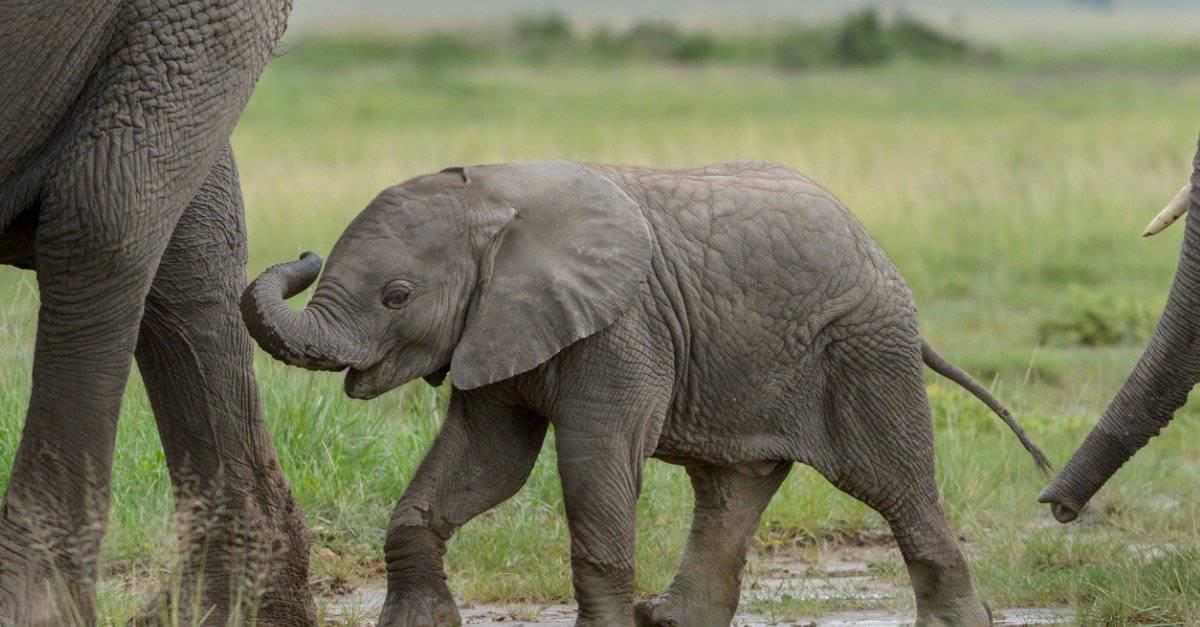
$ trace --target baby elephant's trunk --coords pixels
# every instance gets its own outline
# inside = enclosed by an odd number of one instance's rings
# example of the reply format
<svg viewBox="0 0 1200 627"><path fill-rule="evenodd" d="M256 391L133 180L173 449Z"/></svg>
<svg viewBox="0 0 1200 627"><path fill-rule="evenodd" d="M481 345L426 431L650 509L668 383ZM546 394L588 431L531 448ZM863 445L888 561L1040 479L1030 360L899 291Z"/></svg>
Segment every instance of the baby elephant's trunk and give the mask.
<svg viewBox="0 0 1200 627"><path fill-rule="evenodd" d="M350 344L324 321L319 305L311 303L304 311L294 311L283 301L308 288L316 279L322 268L322 258L311 252L304 252L297 261L278 264L267 269L245 289L241 302L241 311L249 332L263 350L279 361L312 370L340 371L358 361Z"/></svg>
<svg viewBox="0 0 1200 627"><path fill-rule="evenodd" d="M922 357L925 364L934 371L958 384L984 403L1009 426L1024 447L1033 458L1039 469L1047 477L1051 476L1052 466L1038 446L1034 444L1022 427L1006 408L993 396L989 390L965 372L939 355L926 341L922 338Z"/></svg>

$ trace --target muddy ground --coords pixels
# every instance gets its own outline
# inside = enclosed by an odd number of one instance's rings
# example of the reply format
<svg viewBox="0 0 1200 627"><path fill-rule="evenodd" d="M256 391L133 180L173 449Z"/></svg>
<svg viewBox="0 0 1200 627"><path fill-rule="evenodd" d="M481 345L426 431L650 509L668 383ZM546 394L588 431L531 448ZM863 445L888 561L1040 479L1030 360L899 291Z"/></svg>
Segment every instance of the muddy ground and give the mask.
<svg viewBox="0 0 1200 627"><path fill-rule="evenodd" d="M734 624L749 627L784 625L855 626L883 626L912 624L913 616L910 588L882 578L871 567L871 563L901 558L893 547L867 545L830 548L804 555L784 552L757 557L745 579L741 607ZM574 624L574 603L538 606L523 604L465 604L460 607L464 624L505 626L570 626ZM371 625L376 618L385 595L385 583L377 582L346 595L326 599L326 615L333 625ZM1074 623L1074 617L1069 608L994 608L993 613L997 625L1045 625ZM796 609L792 601L819 598L825 607L868 608L874 609L847 609L812 615Z"/></svg>

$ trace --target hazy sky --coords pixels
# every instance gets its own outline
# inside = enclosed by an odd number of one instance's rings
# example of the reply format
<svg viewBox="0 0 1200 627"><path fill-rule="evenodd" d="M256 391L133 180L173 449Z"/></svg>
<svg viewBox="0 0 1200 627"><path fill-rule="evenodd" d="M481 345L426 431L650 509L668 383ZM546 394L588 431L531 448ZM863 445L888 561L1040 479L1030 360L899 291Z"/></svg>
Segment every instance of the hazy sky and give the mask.
<svg viewBox="0 0 1200 627"><path fill-rule="evenodd" d="M1107 11L1092 10L1077 0L627 0L295 0L292 28L298 32L315 28L391 28L418 29L480 23L510 19L513 15L557 11L583 24L626 22L639 19L662 18L696 26L754 25L782 19L819 20L868 5L907 10L935 22L950 23L982 38L1016 35L1058 35L1093 36L1097 31L1142 34L1160 33L1175 37L1194 36L1200 28L1200 0L1113 0L1114 9Z"/></svg>

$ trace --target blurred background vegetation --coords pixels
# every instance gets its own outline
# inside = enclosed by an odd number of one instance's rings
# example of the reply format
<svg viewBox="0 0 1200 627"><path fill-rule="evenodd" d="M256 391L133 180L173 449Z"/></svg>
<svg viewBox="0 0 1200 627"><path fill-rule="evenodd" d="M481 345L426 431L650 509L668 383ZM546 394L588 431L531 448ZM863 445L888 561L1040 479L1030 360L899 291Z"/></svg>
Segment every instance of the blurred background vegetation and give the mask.
<svg viewBox="0 0 1200 627"><path fill-rule="evenodd" d="M576 26L561 13L549 12L515 17L507 28L469 27L355 40L357 55L399 58L424 68L437 68L450 64L583 62L603 65L656 62L696 65L719 63L769 67L790 70L834 66L874 66L905 57L926 62L998 62L1001 55L993 48L970 44L966 39L942 31L905 12L884 20L876 8L867 8L827 23L806 24L800 22L743 33L719 33L706 29L686 28L665 19L638 20L623 28L604 24L588 29Z"/></svg>
<svg viewBox="0 0 1200 627"><path fill-rule="evenodd" d="M233 137L246 199L252 274L309 248L325 254L348 221L385 186L451 165L556 158L676 168L738 158L775 160L807 173L841 198L895 261L918 299L923 331L939 350L993 387L1058 464L1066 460L1132 366L1162 307L1177 257L1182 228L1143 241L1140 230L1188 176L1200 119L1200 7L1178 0L832 2L629 0L563 2L448 0L298 2L286 54L270 63ZM1200 434L1195 403L1102 491L1082 523L1059 527L1034 499L1044 482L1010 434L974 399L930 375L940 485L953 526L961 536L982 594L994 607L1041 606L1073 609L1081 622L1200 622ZM439 426L445 394L416 382L367 404L343 397L340 376L285 368L260 355L257 365L268 419L287 474L314 532L313 581L327 595L381 585L381 532L393 505ZM552 448L549 444L526 488L507 504L466 526L450 544L447 560L453 588L465 601L540 604L571 598L568 547ZM854 606L912 611L906 576L880 518L805 467L797 467L766 513L751 565L752 578L781 553L818 568L820 555L852 543L882 546L869 576L899 586L883 598L829 598L796 590L754 608L788 621ZM148 404L135 373L122 411L103 593L105 621L120 625L145 594L168 575L173 547L169 483ZM29 272L0 268L0 473L7 473L25 411L36 314L36 287ZM651 461L639 507L638 594L656 593L669 582L690 518L690 490L680 469Z"/></svg>

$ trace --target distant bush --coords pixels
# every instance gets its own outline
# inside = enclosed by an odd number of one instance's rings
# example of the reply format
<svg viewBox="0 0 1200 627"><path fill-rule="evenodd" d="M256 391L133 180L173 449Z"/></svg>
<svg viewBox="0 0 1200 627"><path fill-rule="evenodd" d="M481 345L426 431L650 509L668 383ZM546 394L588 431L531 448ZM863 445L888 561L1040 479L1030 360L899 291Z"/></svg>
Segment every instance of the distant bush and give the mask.
<svg viewBox="0 0 1200 627"><path fill-rule="evenodd" d="M847 17L838 28L833 49L833 58L837 63L847 65L875 65L889 60L896 52L896 46L889 33L881 24L878 15L874 9L868 9L859 13Z"/></svg>
<svg viewBox="0 0 1200 627"><path fill-rule="evenodd" d="M770 58L774 65L783 70L802 70L830 63L828 51L831 44L828 30L795 25L779 31L767 45L770 52Z"/></svg>
<svg viewBox="0 0 1200 627"><path fill-rule="evenodd" d="M696 62L707 61L714 57L718 47L716 38L708 33L693 33L683 35L668 51L666 58L680 62Z"/></svg>
<svg viewBox="0 0 1200 627"><path fill-rule="evenodd" d="M519 53L532 60L543 61L571 50L577 47L573 27L567 19L558 13L548 13L541 15L520 17L514 20L512 28L512 36Z"/></svg>
<svg viewBox="0 0 1200 627"><path fill-rule="evenodd" d="M845 17L841 22L831 26L811 28L797 27L782 33L774 43L774 63L782 69L795 70L824 65L870 66L882 64L901 56L906 56L923 61L997 60L999 55L994 51L974 46L964 39L941 31L908 15L902 15L890 23L884 21L874 9L868 9Z"/></svg>
<svg viewBox="0 0 1200 627"><path fill-rule="evenodd" d="M969 55L973 50L966 40L946 34L908 16L902 16L893 27L893 37L898 48L919 58L928 59L956 59Z"/></svg>
<svg viewBox="0 0 1200 627"><path fill-rule="evenodd" d="M633 24L624 34L614 35L606 29L602 29L593 40L593 50L598 53L630 58L656 59L678 62L702 62L712 58L717 49L717 40L712 34L701 32L689 33L670 23L658 21L644 21Z"/></svg>
<svg viewBox="0 0 1200 627"><path fill-rule="evenodd" d="M560 43L565 42L573 38L573 28L569 21L559 13L548 13L540 15L519 17L513 22L513 30L517 41L523 44L546 43L544 42Z"/></svg>
<svg viewBox="0 0 1200 627"><path fill-rule="evenodd" d="M1133 302L1114 303L1111 299L1099 299L1079 294L1067 300L1068 304L1042 318L1035 327L1038 345L1069 346L1107 346L1123 344L1140 344L1148 337L1156 321L1149 311Z"/></svg>
<svg viewBox="0 0 1200 627"><path fill-rule="evenodd" d="M592 54L597 58L603 59L617 57L621 52L621 44L619 40L619 35L610 27L606 25L601 25L592 34L587 45Z"/></svg>
<svg viewBox="0 0 1200 627"><path fill-rule="evenodd" d="M453 63L460 63L471 60L475 57L475 52L460 35L449 33L436 32L424 36L413 42L410 54L417 63L424 67L438 67Z"/></svg>

